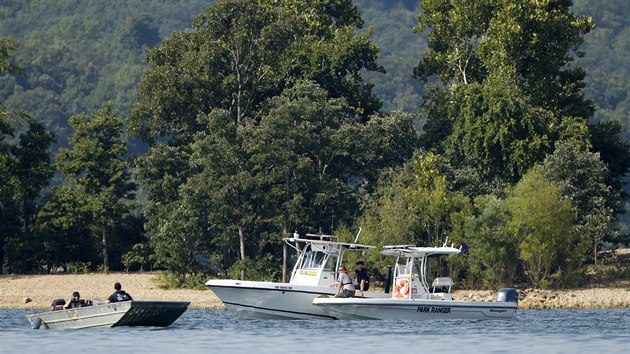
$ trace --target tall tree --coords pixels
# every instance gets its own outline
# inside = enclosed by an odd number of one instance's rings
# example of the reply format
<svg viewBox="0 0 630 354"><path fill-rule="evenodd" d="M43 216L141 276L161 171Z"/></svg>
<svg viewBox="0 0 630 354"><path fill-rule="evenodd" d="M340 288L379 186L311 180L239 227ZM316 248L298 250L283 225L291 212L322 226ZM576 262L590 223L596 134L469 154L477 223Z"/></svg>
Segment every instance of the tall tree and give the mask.
<svg viewBox="0 0 630 354"><path fill-rule="evenodd" d="M324 89L311 82L298 82L296 86L286 90L283 94L271 100L269 113L262 117L259 125L249 125L246 135L247 148L251 155L251 175L259 175L265 179L259 180L260 190L271 189L275 196L268 201L281 205L281 209L274 208L270 203L269 208L278 214L284 232L291 232L297 227L310 228L314 231L330 233L334 229L335 219L337 224L349 221L347 212L357 200L349 196L353 189L347 183L348 179L361 174L354 159L362 154L353 139L359 136L354 117L344 99L332 99Z"/></svg>
<svg viewBox="0 0 630 354"><path fill-rule="evenodd" d="M462 213L463 219L461 223L457 223L451 235L451 239L456 243L466 244L469 257L456 257L453 261L453 268L463 270L465 275L463 280L464 286L477 287L481 286L492 290L502 286L510 286L519 280L518 275L521 268L518 256L518 240L513 233L509 232L507 227L509 216L505 201L494 195L483 195L474 199L471 213Z"/></svg>
<svg viewBox="0 0 630 354"><path fill-rule="evenodd" d="M71 148L63 148L58 151L56 163L59 169L74 189L75 195L83 204L93 217L93 225L99 232L102 244L103 262L106 270L109 266L107 234L112 222L121 218L124 213L128 211L130 206L127 202L134 198L135 184L130 180L129 161L125 156L127 149L122 139L124 122L114 114L110 105L106 105L102 109L90 115L84 114L71 117L69 123L75 130L70 140Z"/></svg>
<svg viewBox="0 0 630 354"><path fill-rule="evenodd" d="M594 26L589 17L576 18L570 11L571 1L540 1L488 0L471 2L427 0L420 4L418 31L429 30L429 50L414 71L415 76L425 82L436 75L443 84L430 92L427 107L429 133L441 135L427 137L428 148L440 148L439 144L446 141L445 149L452 150L458 164L478 166L486 179L501 178L515 183L531 166L553 150L553 142L560 140L570 140L581 146L590 147L587 119L593 114L592 103L584 99L582 92L584 73L581 69L569 67L574 55L582 55L576 48L582 43L584 34L589 32Z"/></svg>
<svg viewBox="0 0 630 354"><path fill-rule="evenodd" d="M11 144L8 142L14 138L15 134L16 119L18 119L19 114L8 110L4 107L4 102L0 102L0 219L3 221L0 224L0 274L2 274L5 262L5 255L4 251L7 238L11 235L16 235L19 222L19 215L15 203L15 192L12 185L12 170L11 165L13 161ZM15 41L4 37L0 37L0 73L8 72L13 73L20 69L10 63L9 59L15 50Z"/></svg>
<svg viewBox="0 0 630 354"><path fill-rule="evenodd" d="M12 168L14 179L13 185L16 187L16 194L20 201L24 236L28 239L31 234L31 221L36 212L36 201L43 189L47 187L53 175L54 168L50 161L50 150L54 139L51 133L45 130L44 125L33 120L29 120L28 130L19 136L19 143L13 147L13 155L15 159Z"/></svg>
<svg viewBox="0 0 630 354"><path fill-rule="evenodd" d="M614 240L616 233L610 226L614 219L615 210L619 210L619 191L615 191L606 183L609 173L605 163L600 158L599 154L580 150L568 142L559 142L555 152L546 158L543 165L546 178L558 186L562 195L568 200L575 209L574 222L580 236L580 244L585 245L584 249L589 249L595 264L597 260L597 254L601 244L604 239ZM583 259L582 255L578 255L578 259Z"/></svg>
<svg viewBox="0 0 630 354"><path fill-rule="evenodd" d="M138 92L139 100L131 112L130 131L152 145L141 167L140 177L152 176L153 183L149 186L149 198L154 202L159 200L165 202L147 209L153 216L163 214L159 209L170 203L180 204L186 183L201 171L223 183L215 192L222 191L223 207L229 207L232 218L224 221L222 231L231 233L231 240L238 239L239 258L245 259L245 244L257 241L253 233L256 216L249 201L258 191L252 191L253 178L248 170L249 157L244 145L243 128L249 124L257 124L267 111L268 100L304 79L315 81L336 98L345 97L350 103L345 114L367 117L379 108L378 102L371 93L371 86L362 84L361 70L382 70L375 63L378 50L369 40L369 32L359 30L361 22L355 7L347 0L326 2L310 1L275 1L221 0L195 19L192 31L175 33L147 56L151 69L145 73ZM224 159L225 164L218 165L205 160L200 166L198 150L214 145L216 158ZM172 156L189 157L189 163L183 170ZM170 193L159 195L166 187ZM210 238L217 235L204 230ZM201 185L192 182L188 187Z"/></svg>
<svg viewBox="0 0 630 354"><path fill-rule="evenodd" d="M553 280L561 271L570 272L575 270L571 267L567 267L566 259L572 259L579 248L576 238L577 234L572 224L574 209L567 200L562 197L559 187L548 181L541 166L537 165L529 171L510 193L506 202L510 218L508 228L515 236L519 245L519 257L525 263L525 271L534 287L547 287L553 284Z"/></svg>

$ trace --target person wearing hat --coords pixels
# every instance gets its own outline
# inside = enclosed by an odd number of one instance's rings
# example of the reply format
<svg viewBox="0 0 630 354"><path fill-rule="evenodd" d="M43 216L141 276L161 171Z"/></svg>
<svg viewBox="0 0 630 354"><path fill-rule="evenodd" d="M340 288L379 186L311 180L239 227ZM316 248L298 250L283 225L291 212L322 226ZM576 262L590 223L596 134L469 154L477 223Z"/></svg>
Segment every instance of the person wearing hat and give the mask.
<svg viewBox="0 0 630 354"><path fill-rule="evenodd" d="M106 303L110 303L133 300L133 299L130 294L126 293L122 288L120 283L116 282L114 285L115 291L112 295L110 295L106 302Z"/></svg>
<svg viewBox="0 0 630 354"><path fill-rule="evenodd" d="M68 303L66 304L65 309L78 308L85 306L85 301L81 299L80 294L78 291L74 291L72 295L72 297Z"/></svg>
<svg viewBox="0 0 630 354"><path fill-rule="evenodd" d="M369 276L367 271L364 267L364 265L363 261L360 261L356 262L357 269L355 270L356 276L356 281L355 288L361 292L361 296L363 297L363 292L368 290L369 286Z"/></svg>

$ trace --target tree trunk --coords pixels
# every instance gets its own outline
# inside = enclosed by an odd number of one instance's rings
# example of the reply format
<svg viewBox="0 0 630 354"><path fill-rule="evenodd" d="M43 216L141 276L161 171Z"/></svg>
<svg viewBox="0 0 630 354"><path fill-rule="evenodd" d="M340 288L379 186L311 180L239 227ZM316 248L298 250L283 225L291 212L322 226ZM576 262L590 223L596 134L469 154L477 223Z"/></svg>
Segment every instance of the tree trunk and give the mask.
<svg viewBox="0 0 630 354"><path fill-rule="evenodd" d="M287 282L287 276L288 256L288 246L286 242L283 242L283 265L282 282L285 283Z"/></svg>
<svg viewBox="0 0 630 354"><path fill-rule="evenodd" d="M245 252L244 235L243 228L239 226L238 230L239 236L240 248L240 252L241 260L244 260L245 258ZM241 280L245 280L245 269L241 270Z"/></svg>
<svg viewBox="0 0 630 354"><path fill-rule="evenodd" d="M107 274L107 272L109 267L108 256L108 248L106 234L107 221L108 220L104 219L101 232L102 232L102 237L103 255L104 269Z"/></svg>

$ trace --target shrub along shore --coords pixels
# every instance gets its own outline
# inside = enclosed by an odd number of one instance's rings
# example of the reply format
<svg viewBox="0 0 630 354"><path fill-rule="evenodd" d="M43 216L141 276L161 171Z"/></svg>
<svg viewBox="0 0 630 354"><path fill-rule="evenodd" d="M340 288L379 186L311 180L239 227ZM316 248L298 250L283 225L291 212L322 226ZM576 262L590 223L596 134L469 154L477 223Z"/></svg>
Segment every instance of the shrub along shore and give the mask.
<svg viewBox="0 0 630 354"><path fill-rule="evenodd" d="M191 290L187 289L165 290L157 287L154 280L157 273L140 272L136 273L104 273L40 275L0 275L0 308L31 309L47 309L53 299L62 298L68 300L73 291L80 291L82 299L105 299L114 291L113 286L116 281L121 282L123 288L137 300L190 301L193 309L224 309L223 303L209 290ZM520 296L519 309L563 308L568 309L599 308L630 308L630 282L621 282L610 287L566 290L553 290L519 289ZM496 297L496 291L476 290L455 290L454 299L485 301L493 301Z"/></svg>

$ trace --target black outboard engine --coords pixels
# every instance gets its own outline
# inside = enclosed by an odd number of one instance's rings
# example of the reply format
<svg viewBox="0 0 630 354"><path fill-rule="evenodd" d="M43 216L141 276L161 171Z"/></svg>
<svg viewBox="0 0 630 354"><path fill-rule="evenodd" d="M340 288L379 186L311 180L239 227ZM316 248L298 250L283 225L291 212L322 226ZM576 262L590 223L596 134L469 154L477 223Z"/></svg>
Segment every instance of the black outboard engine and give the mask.
<svg viewBox="0 0 630 354"><path fill-rule="evenodd" d="M513 288L500 288L498 292L496 301L499 302L513 302L517 304L518 304L518 292Z"/></svg>
<svg viewBox="0 0 630 354"><path fill-rule="evenodd" d="M65 299L56 299L52 301L51 308L52 311L61 310L63 310L66 303Z"/></svg>

